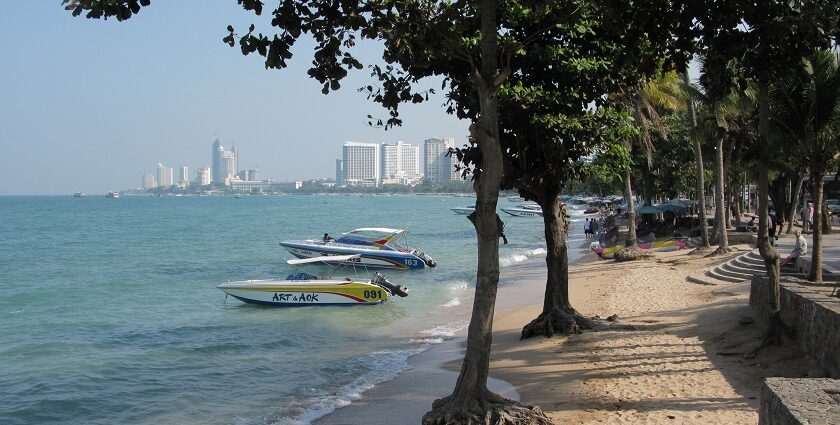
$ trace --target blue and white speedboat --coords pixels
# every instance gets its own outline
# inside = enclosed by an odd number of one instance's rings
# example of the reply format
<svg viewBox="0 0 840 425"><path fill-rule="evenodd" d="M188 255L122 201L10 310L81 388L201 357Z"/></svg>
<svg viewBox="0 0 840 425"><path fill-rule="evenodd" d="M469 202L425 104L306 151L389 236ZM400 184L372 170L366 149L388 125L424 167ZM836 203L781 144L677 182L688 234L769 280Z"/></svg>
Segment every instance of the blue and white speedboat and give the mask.
<svg viewBox="0 0 840 425"><path fill-rule="evenodd" d="M280 242L280 245L287 249L291 254L299 258L307 258L337 256L360 255L348 260L343 259L334 263L373 269L420 269L436 266L436 261L426 253L418 249L402 246L397 243L406 235L405 230L385 228L360 228L343 234L337 239L333 240L325 237L325 240L297 240ZM330 261L320 260L325 263L331 263Z"/></svg>

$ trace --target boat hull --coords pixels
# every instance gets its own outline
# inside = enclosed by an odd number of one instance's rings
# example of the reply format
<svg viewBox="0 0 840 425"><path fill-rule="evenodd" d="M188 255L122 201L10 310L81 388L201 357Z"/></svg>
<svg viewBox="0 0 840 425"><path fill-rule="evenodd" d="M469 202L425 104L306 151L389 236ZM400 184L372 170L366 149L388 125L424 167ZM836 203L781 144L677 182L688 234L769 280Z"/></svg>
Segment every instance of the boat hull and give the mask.
<svg viewBox="0 0 840 425"><path fill-rule="evenodd" d="M326 256L347 255L360 255L360 257L338 263L343 265L373 269L422 269L427 267L426 262L422 259L408 252L368 249L332 243L320 244L313 242L282 242L281 245L297 258L310 258Z"/></svg>
<svg viewBox="0 0 840 425"><path fill-rule="evenodd" d="M677 240L671 240L667 241L662 241L651 243L642 243L638 244L638 247L643 250L655 252L667 252L679 250L684 248L688 245L685 242ZM626 246L616 246L604 248L597 246L595 242L591 248L592 251L602 258L614 258L614 254L624 248Z"/></svg>
<svg viewBox="0 0 840 425"><path fill-rule="evenodd" d="M503 208L502 211L508 214L513 216L526 217L542 217L543 215L542 210L536 210L525 208Z"/></svg>
<svg viewBox="0 0 840 425"><path fill-rule="evenodd" d="M321 305L371 305L380 304L388 300L389 296L388 292L382 287L365 282L357 282L346 280L324 280L302 281L273 280L229 282L216 287L227 294L247 303L262 305L282 307L297 307Z"/></svg>

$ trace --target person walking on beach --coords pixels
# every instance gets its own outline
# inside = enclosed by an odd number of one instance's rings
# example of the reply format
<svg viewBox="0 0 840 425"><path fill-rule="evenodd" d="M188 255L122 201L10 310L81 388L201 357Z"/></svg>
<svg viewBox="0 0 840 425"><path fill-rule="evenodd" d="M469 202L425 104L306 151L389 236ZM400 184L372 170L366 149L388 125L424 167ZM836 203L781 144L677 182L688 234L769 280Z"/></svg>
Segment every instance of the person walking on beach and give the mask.
<svg viewBox="0 0 840 425"><path fill-rule="evenodd" d="M792 251L788 257L780 264L780 268L784 267L789 261L794 260L799 257L807 253L807 243L805 238L801 235L801 231L797 229L793 233L796 238L796 242L794 247Z"/></svg>
<svg viewBox="0 0 840 425"><path fill-rule="evenodd" d="M590 229L590 233L593 237L597 235L598 233L598 223L595 218L591 218Z"/></svg>
<svg viewBox="0 0 840 425"><path fill-rule="evenodd" d="M591 227L590 219L586 218L584 224L584 229L585 237L590 237Z"/></svg>

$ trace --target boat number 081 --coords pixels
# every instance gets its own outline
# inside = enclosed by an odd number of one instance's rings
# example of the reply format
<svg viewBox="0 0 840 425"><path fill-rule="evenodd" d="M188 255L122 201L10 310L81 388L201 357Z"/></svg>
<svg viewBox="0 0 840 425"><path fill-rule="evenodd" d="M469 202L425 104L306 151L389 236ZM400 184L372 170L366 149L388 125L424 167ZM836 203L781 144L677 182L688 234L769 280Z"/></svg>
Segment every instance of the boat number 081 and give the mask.
<svg viewBox="0 0 840 425"><path fill-rule="evenodd" d="M377 299L377 298L381 299L382 298L382 294L381 290L365 290L364 293L364 298L369 299Z"/></svg>

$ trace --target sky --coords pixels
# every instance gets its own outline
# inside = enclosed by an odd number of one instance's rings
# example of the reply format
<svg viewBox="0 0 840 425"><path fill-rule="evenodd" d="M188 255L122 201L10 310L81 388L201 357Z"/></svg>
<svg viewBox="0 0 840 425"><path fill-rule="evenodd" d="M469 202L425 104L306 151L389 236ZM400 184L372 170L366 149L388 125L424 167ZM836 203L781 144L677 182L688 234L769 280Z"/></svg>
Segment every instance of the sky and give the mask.
<svg viewBox="0 0 840 425"><path fill-rule="evenodd" d="M240 168L259 168L260 178L289 179L334 178L335 159L340 157L343 141L394 143L399 140L418 145L428 138L454 137L458 145L465 142L469 124L445 113L440 95L425 104L408 106L401 112L404 126L386 131L368 126L367 115L382 116L386 113L355 89L373 82L366 68L352 73L339 91L323 96L318 83L305 74L311 59L311 41L298 46L287 70L266 70L260 56L245 56L222 42L229 24L242 31L252 22L265 33L271 32L265 17L257 17L238 6L234 0L213 1L197 0L156 1L126 22L104 21L73 17L61 7L60 0L30 0L26 1L0 1L0 127L0 195L96 193L140 187L143 172L155 174L158 161L169 167L189 166L191 180L197 167L211 165L211 142L218 136L226 148L234 143L240 153ZM376 46L369 42L358 50L368 61L378 58ZM440 88L439 79L427 86Z"/></svg>

